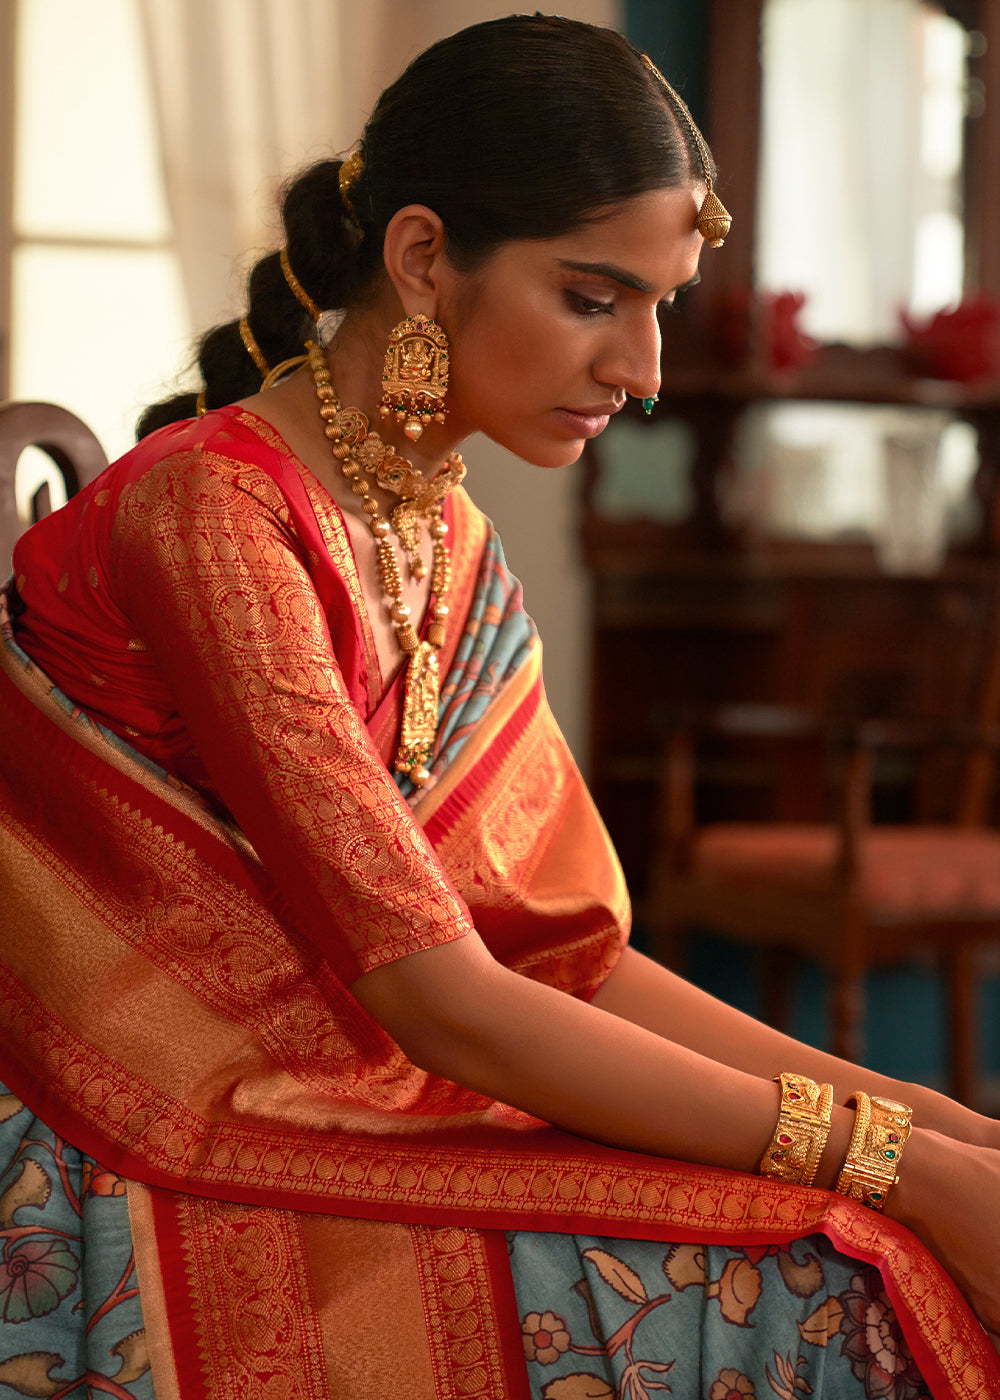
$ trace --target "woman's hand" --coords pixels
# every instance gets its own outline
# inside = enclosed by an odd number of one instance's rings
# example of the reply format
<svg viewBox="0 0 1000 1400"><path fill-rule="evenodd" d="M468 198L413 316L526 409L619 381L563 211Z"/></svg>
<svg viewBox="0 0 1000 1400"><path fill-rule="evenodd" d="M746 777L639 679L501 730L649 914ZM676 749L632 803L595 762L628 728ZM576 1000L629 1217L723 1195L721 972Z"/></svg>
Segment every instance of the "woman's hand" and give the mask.
<svg viewBox="0 0 1000 1400"><path fill-rule="evenodd" d="M997 1345L1000 1320L1000 1150L956 1141L931 1130L914 1128L901 1163L899 1181L889 1199L886 1212L913 1230L946 1268Z"/></svg>
<svg viewBox="0 0 1000 1400"><path fill-rule="evenodd" d="M916 1126L930 1129L942 1135L973 1146L1000 1151L1000 1122L972 1110L955 1100L921 1085L899 1082L890 1090L877 1086L867 1091L905 1102L913 1108L913 1121Z"/></svg>

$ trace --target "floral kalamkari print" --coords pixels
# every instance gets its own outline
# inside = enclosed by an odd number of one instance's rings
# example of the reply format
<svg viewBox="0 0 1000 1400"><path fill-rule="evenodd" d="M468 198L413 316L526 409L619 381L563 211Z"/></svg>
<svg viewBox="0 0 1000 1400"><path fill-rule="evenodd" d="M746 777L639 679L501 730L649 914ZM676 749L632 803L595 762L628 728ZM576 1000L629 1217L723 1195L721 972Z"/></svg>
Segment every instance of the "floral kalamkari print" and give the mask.
<svg viewBox="0 0 1000 1400"><path fill-rule="evenodd" d="M783 1246L735 1248L515 1233L508 1236L532 1400L653 1400L664 1394L679 1400L930 1400L930 1393L909 1350L876 1270L838 1253L824 1236L811 1237Z"/></svg>
<svg viewBox="0 0 1000 1400"><path fill-rule="evenodd" d="M155 1400L136 1281L124 1181L62 1141L0 1084L0 1400L21 1396L63 1400Z"/></svg>

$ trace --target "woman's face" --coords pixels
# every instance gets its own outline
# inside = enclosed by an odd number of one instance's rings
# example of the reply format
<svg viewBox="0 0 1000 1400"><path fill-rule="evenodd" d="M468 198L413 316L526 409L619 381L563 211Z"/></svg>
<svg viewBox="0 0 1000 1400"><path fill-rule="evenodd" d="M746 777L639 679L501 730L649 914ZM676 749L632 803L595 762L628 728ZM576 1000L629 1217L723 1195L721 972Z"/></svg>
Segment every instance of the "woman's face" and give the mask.
<svg viewBox="0 0 1000 1400"><path fill-rule="evenodd" d="M705 188L648 191L622 204L613 214L555 239L513 241L502 246L475 274L456 275L449 297L440 304L438 317L451 337L451 374L447 400L450 432L482 432L523 459L544 467L564 466L578 459L586 439L596 437L629 395L654 396L660 385L660 335L656 311L682 288L695 282L703 239L694 226Z"/></svg>

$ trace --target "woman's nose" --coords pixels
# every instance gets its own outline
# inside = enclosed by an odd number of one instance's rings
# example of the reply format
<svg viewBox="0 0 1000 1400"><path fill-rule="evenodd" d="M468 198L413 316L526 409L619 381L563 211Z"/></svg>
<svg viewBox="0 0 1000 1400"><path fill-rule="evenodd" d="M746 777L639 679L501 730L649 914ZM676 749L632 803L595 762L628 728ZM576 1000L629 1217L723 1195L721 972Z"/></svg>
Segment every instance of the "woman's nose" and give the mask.
<svg viewBox="0 0 1000 1400"><path fill-rule="evenodd" d="M633 397L644 398L655 396L658 392L661 380L661 339L659 326L655 313L639 328L634 323L616 330L615 337L594 365L594 377L603 384L622 388Z"/></svg>

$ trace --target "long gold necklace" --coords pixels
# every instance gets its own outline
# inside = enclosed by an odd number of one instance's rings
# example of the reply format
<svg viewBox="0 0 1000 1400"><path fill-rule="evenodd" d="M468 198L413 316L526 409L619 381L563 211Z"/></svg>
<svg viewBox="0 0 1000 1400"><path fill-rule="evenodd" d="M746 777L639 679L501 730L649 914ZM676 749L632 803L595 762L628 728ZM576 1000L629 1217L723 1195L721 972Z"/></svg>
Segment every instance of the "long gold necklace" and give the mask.
<svg viewBox="0 0 1000 1400"><path fill-rule="evenodd" d="M326 435L341 471L360 501L374 539L382 584L390 602L389 611L401 649L408 658L400 739L394 769L407 775L417 788L430 778L429 765L437 732L440 683L437 652L445 640L445 624L449 611L446 600L450 582L450 559L445 540L449 529L442 517L442 501L464 476L465 468L458 453L453 453L437 475L428 482L421 472L369 430L369 419L354 407L342 408L330 380L330 373L322 350L312 341L308 346L309 363ZM426 575L426 566L418 553L420 520L428 520L433 543L430 614L426 640L421 641L410 621L411 609L403 600L403 587L391 538L394 527L416 579ZM380 485L404 497L389 521L383 516L362 473L372 473Z"/></svg>

